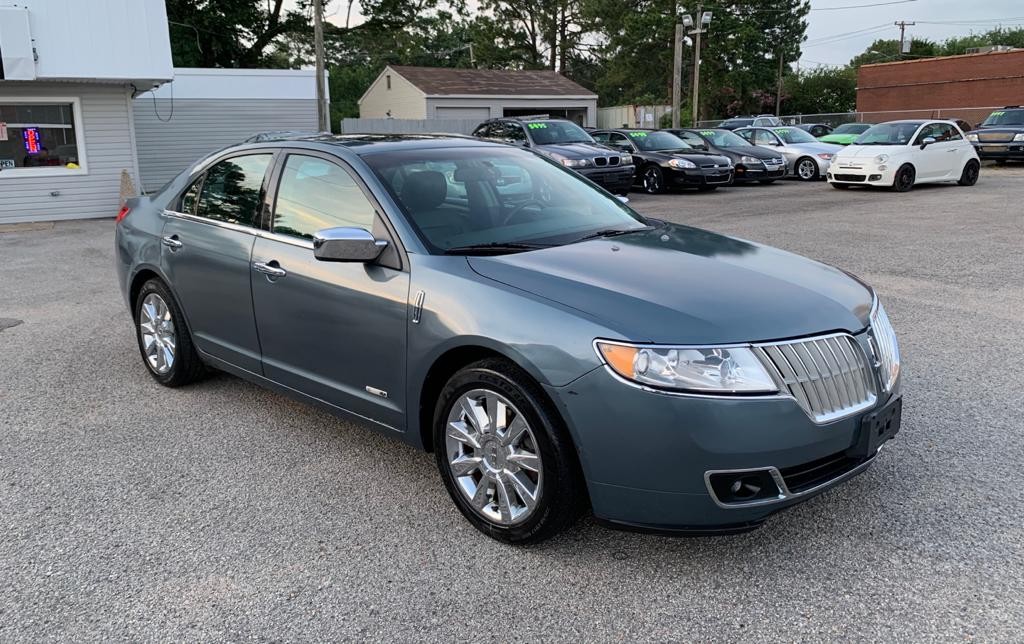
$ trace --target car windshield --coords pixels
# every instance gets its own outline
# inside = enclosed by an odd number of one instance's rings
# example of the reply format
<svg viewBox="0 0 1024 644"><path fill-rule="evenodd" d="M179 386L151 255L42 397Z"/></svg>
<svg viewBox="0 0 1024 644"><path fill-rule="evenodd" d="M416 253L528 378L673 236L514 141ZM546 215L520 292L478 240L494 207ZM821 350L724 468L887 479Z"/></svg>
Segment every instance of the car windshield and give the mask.
<svg viewBox="0 0 1024 644"><path fill-rule="evenodd" d="M1001 110L992 112L985 120L982 125L986 127L1015 126L1024 126L1024 109L1012 109L1010 110Z"/></svg>
<svg viewBox="0 0 1024 644"><path fill-rule="evenodd" d="M835 134L861 134L871 127L871 124L859 123L847 123L839 126L830 133Z"/></svg>
<svg viewBox="0 0 1024 644"><path fill-rule="evenodd" d="M691 149L690 145L672 133L663 131L630 131L625 132L641 151L648 151Z"/></svg>
<svg viewBox="0 0 1024 644"><path fill-rule="evenodd" d="M750 142L731 131L718 129L714 130L700 130L699 134L710 141L714 146L722 148L739 147L750 147Z"/></svg>
<svg viewBox="0 0 1024 644"><path fill-rule="evenodd" d="M781 138L784 142L789 144L800 143L806 143L817 142L816 138L804 130L797 128L781 127L783 128L772 128L772 131Z"/></svg>
<svg viewBox="0 0 1024 644"><path fill-rule="evenodd" d="M613 196L597 188L573 172L528 151L519 149L450 147L396 151L367 154L363 158L383 182L432 253L502 253L572 243L589 235L646 228L644 219Z"/></svg>
<svg viewBox="0 0 1024 644"><path fill-rule="evenodd" d="M854 143L858 145L904 145L910 142L921 124L917 122L895 122L881 124L872 126L857 138Z"/></svg>
<svg viewBox="0 0 1024 644"><path fill-rule="evenodd" d="M576 124L566 121L538 121L524 123L533 142L540 145L551 144L580 143L592 143L593 139L586 131Z"/></svg>

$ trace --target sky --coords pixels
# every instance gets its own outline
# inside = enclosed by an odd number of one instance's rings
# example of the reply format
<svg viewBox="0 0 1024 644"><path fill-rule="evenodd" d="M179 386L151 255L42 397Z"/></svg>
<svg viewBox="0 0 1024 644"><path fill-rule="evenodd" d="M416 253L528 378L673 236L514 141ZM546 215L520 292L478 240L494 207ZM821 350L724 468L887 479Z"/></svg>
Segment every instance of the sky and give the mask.
<svg viewBox="0 0 1024 644"><path fill-rule="evenodd" d="M809 25L800 63L803 68L824 65L843 65L877 39L894 39L899 37L899 30L894 23L899 20L917 23L906 28L909 35L937 41L974 32L984 32L999 25L1006 27L1024 26L1024 0L811 0L811 11L808 17ZM344 25L346 0L324 0L329 21ZM360 18L357 0L353 9L352 24L358 24Z"/></svg>

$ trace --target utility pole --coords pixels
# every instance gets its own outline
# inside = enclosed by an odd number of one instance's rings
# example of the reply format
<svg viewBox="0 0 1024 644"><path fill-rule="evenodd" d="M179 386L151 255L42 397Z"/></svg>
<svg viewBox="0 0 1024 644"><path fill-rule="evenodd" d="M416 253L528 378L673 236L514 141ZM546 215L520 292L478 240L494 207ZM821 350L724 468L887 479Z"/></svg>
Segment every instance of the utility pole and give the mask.
<svg viewBox="0 0 1024 644"><path fill-rule="evenodd" d="M909 53L910 49L909 44L905 46L905 30L907 26L912 26L916 25L916 22L896 21L894 24L900 28L900 47L897 58L902 59L903 53Z"/></svg>
<svg viewBox="0 0 1024 644"><path fill-rule="evenodd" d="M781 51L777 54L779 59L777 87L775 110L775 116L781 116L781 96L783 85L783 75L784 59Z"/></svg>
<svg viewBox="0 0 1024 644"><path fill-rule="evenodd" d="M330 132L329 115L324 85L325 59L323 36L323 7L322 0L314 0L313 4L314 12L314 31L316 67L316 92L318 123L319 132Z"/></svg>
<svg viewBox="0 0 1024 644"><path fill-rule="evenodd" d="M681 85L682 63L682 53L684 29L683 23L677 22L674 33L674 52L672 86L672 128L680 128L680 121Z"/></svg>

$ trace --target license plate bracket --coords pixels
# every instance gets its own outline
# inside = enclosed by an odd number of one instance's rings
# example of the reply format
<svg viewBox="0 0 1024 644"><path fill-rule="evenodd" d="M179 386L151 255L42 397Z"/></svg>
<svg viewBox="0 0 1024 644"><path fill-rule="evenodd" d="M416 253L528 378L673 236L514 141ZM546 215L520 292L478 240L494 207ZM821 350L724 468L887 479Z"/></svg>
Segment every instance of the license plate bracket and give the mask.
<svg viewBox="0 0 1024 644"><path fill-rule="evenodd" d="M862 419L858 438L856 442L847 452L850 457L867 458L873 456L881 445L894 437L899 432L902 416L902 397L897 397L890 401L883 407L869 414Z"/></svg>

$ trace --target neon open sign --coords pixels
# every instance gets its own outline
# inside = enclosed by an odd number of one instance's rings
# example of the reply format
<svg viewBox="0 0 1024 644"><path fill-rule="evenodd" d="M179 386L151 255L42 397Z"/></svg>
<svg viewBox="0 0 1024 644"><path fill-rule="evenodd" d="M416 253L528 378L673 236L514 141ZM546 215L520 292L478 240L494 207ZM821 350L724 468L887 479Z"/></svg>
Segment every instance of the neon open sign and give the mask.
<svg viewBox="0 0 1024 644"><path fill-rule="evenodd" d="M23 135L24 147L29 154L38 154L41 150L41 142L39 128L34 127L23 128Z"/></svg>

